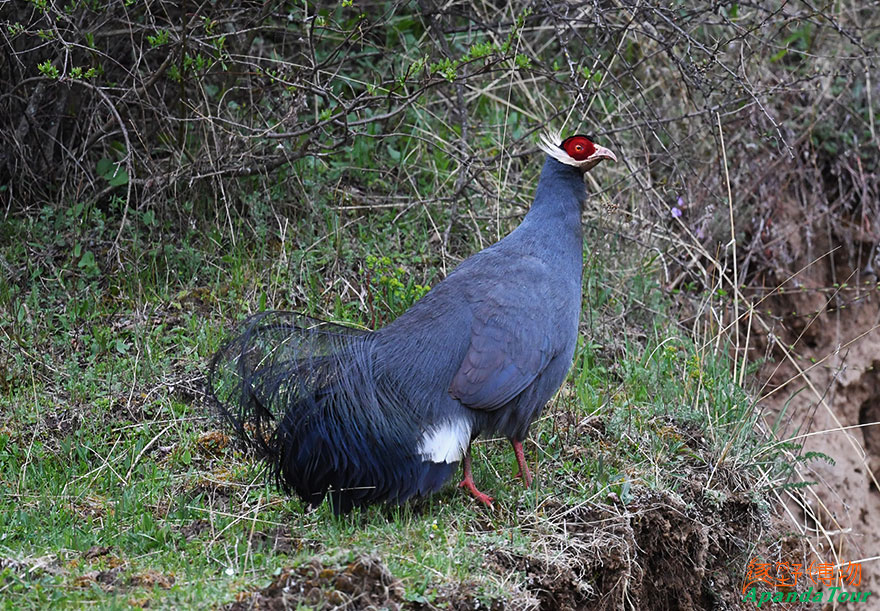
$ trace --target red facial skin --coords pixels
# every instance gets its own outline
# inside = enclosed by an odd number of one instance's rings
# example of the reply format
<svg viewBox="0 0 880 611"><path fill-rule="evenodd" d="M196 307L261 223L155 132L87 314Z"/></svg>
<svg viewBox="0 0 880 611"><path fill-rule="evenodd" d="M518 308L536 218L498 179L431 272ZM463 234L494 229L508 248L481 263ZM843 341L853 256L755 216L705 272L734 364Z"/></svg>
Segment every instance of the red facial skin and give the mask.
<svg viewBox="0 0 880 611"><path fill-rule="evenodd" d="M586 160L589 157L596 151L595 145L586 137L581 135L577 135L566 139L561 146L572 158L578 161Z"/></svg>
<svg viewBox="0 0 880 611"><path fill-rule="evenodd" d="M564 140L560 146L565 152L574 162L572 165L576 165L584 174L600 162L605 159L613 161L617 160L616 155L607 148L594 144L589 137L582 135L575 135Z"/></svg>

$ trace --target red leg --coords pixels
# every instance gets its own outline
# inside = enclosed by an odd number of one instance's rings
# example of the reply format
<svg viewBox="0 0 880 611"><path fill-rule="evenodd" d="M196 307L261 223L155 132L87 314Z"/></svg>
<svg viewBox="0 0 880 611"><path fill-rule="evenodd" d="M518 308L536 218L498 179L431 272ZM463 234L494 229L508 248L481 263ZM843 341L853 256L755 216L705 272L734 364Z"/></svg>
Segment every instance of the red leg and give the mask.
<svg viewBox="0 0 880 611"><path fill-rule="evenodd" d="M513 447L519 467L519 471L515 477L523 479L526 488L530 488L532 481L532 477L527 466L521 441L510 439L511 443Z"/></svg>
<svg viewBox="0 0 880 611"><path fill-rule="evenodd" d="M471 466L471 451L469 446L464 459L464 479L457 485L461 488L465 489L476 499L491 509L493 509L493 498L479 491L476 487L473 478Z"/></svg>

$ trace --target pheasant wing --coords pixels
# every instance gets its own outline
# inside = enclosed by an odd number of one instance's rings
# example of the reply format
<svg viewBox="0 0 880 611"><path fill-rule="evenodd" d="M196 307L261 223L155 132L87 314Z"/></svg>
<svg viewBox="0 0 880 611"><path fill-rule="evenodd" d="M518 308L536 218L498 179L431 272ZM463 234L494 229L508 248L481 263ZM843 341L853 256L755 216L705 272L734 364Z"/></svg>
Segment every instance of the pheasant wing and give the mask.
<svg viewBox="0 0 880 611"><path fill-rule="evenodd" d="M469 348L449 387L450 394L470 408L490 411L502 407L528 387L546 367L552 356L552 323L549 316L541 316L537 313L533 303L514 304L507 300L489 297L480 303L474 312Z"/></svg>

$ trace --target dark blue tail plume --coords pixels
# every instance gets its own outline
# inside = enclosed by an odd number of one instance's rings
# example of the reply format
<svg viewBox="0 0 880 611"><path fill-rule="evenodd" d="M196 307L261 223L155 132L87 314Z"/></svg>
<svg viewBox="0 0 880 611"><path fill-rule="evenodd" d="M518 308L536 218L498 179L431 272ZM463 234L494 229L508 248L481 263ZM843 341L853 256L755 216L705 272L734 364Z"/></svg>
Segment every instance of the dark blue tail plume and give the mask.
<svg viewBox="0 0 880 611"><path fill-rule="evenodd" d="M352 507L386 501L399 503L414 495L424 495L440 488L457 465L428 463L416 452L421 434L404 391L383 368L383 363L375 356L370 332L319 321L290 312L264 312L243 321L239 334L221 348L209 364L208 391L222 416L248 445L266 459L279 485L286 491L292 490L311 505L319 504L329 492L334 512L348 512Z"/></svg>

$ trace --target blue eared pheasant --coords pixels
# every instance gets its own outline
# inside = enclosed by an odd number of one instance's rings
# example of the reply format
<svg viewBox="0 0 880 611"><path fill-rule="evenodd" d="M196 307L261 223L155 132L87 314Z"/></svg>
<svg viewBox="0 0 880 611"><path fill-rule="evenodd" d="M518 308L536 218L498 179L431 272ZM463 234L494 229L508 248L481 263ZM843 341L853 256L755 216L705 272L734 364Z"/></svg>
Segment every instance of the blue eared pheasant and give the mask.
<svg viewBox="0 0 880 611"><path fill-rule="evenodd" d="M244 440L265 457L281 487L315 506L329 494L336 513L372 503L398 503L439 490L463 461L463 488L490 507L493 499L476 488L472 475L470 444L477 436L501 434L511 441L525 486L532 484L522 446L530 425L562 383L573 361L581 304L582 266L581 212L585 198L584 173L604 159L617 160L612 152L579 134L566 139L545 134L540 147L547 155L531 208L520 225L500 241L469 258L396 320L375 332L362 331L287 312L262 312L243 322L238 334L220 349L209 364L209 392L223 416Z"/></svg>

